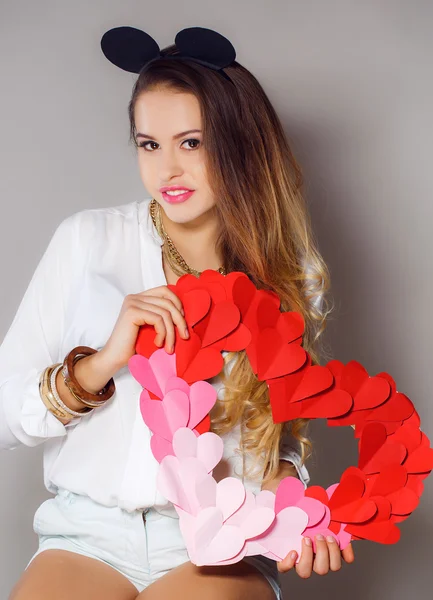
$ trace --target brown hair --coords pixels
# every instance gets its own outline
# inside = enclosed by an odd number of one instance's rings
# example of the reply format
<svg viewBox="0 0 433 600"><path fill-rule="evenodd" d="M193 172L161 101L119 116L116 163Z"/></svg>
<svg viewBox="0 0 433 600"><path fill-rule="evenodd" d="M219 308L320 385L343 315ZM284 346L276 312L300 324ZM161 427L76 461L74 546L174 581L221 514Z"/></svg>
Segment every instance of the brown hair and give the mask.
<svg viewBox="0 0 433 600"><path fill-rule="evenodd" d="M134 112L136 102L141 93L155 89L166 89L173 92L194 94L200 103L207 172L211 189L218 190L216 208L221 226L217 243L229 272L235 270L245 272L258 289L271 289L280 296L282 311L294 310L302 313L305 323L303 346L311 356L313 364L319 364L319 357L324 348L318 348L318 339L325 329L326 318L332 309L325 295L330 286L330 276L313 235L310 218L301 189L303 183L301 171L292 153L281 123L265 92L255 77L236 61L224 69L233 83L212 70L190 60L166 60L162 58L147 65L140 73L135 83L128 108L130 123L130 140L137 146ZM282 436L290 433L299 443L303 463L312 454L312 444L306 435L308 419L298 419L285 423L273 423L267 384L258 380L251 367L245 351L226 354L225 364L237 357L228 376L223 369L224 398L218 400L211 413L212 431L222 436L239 422L243 424L242 449L256 459L247 475L267 482L276 476L279 465L279 452ZM171 45L161 51L162 56L177 54L176 45ZM316 302L321 294L322 309ZM253 472L258 463L259 471Z"/></svg>

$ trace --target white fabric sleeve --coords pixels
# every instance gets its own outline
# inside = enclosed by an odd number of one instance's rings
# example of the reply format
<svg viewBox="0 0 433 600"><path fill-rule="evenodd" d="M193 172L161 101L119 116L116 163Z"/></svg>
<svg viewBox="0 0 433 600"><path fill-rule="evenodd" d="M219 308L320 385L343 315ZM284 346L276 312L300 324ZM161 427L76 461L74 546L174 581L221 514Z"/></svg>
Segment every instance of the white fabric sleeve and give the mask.
<svg viewBox="0 0 433 600"><path fill-rule="evenodd" d="M296 468L300 481L304 484L304 488L307 488L310 478L309 472L305 466L301 464L301 456L297 449L298 443L294 437L288 433L284 433L280 445L280 460L284 460L292 463Z"/></svg>
<svg viewBox="0 0 433 600"><path fill-rule="evenodd" d="M39 376L47 366L63 360L59 355L60 347L64 329L65 304L76 261L80 248L78 233L78 212L62 220L55 231L30 281L11 324L0 347L0 448L13 449L20 445L33 446L41 444L48 438L67 435L68 427L75 426L81 417L75 417L66 426L46 408L39 395Z"/></svg>

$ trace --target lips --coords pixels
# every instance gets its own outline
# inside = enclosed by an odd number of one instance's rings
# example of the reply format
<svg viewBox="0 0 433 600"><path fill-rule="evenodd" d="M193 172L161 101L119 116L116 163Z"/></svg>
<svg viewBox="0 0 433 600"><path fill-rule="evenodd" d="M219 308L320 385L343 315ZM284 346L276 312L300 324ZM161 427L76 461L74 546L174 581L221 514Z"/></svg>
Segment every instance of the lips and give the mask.
<svg viewBox="0 0 433 600"><path fill-rule="evenodd" d="M164 190L162 193L162 196L165 201L172 204L184 202L186 200L194 193L194 190L189 190L184 193L175 195L171 195L167 194ZM176 188L172 188L170 189L174 189Z"/></svg>

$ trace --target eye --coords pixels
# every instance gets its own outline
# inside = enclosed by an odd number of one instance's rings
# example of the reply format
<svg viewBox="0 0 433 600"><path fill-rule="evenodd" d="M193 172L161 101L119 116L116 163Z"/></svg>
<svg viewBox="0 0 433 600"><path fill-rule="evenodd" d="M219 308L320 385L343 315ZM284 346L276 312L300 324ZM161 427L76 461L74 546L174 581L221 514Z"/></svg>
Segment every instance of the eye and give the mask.
<svg viewBox="0 0 433 600"><path fill-rule="evenodd" d="M154 151L147 148L148 144L152 144L157 146L159 145L155 142L151 140L147 141L139 142L138 146L143 148L148 152L152 152ZM190 138L181 143L183 144L182 145L186 143L187 142L191 142L200 144L201 143L199 139L194 138ZM195 147L189 148L189 150L193 150L198 149L196 145Z"/></svg>

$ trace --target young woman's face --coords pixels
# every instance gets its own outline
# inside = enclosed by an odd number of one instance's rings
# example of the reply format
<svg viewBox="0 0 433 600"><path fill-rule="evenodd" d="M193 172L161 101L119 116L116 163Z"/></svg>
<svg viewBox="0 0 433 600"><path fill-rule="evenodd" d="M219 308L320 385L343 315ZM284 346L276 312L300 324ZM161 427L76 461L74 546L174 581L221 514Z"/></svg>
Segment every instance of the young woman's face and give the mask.
<svg viewBox="0 0 433 600"><path fill-rule="evenodd" d="M186 223L203 216L206 220L214 211L209 212L215 204L214 195L207 182L205 163L205 152L202 141L201 120L199 104L195 96L187 93L174 93L170 91L155 91L142 92L136 103L135 110L135 121L137 136L139 169L141 178L146 189L161 206L169 219L178 223ZM162 186L178 186L195 191L184 202L175 202L176 196L171 203L161 191Z"/></svg>

